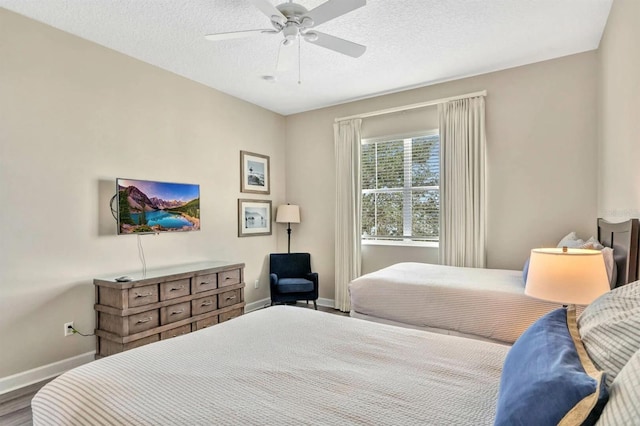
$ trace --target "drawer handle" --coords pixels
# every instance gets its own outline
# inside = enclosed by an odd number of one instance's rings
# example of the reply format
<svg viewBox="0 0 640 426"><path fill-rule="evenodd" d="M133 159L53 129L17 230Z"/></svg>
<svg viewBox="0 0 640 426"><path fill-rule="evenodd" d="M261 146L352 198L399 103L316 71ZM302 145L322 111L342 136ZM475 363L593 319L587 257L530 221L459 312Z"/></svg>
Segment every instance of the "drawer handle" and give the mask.
<svg viewBox="0 0 640 426"><path fill-rule="evenodd" d="M203 307L210 306L214 303L210 300L206 301L205 301L199 306Z"/></svg>
<svg viewBox="0 0 640 426"><path fill-rule="evenodd" d="M236 296L235 294L231 296L227 296L225 300L230 301L228 300L233 300L237 297Z"/></svg>
<svg viewBox="0 0 640 426"><path fill-rule="evenodd" d="M146 323L152 320L152 317L147 317L149 318L143 318L138 320L137 323L137 324Z"/></svg>
<svg viewBox="0 0 640 426"><path fill-rule="evenodd" d="M172 310L171 315L175 315L184 313L184 309L181 310L173 311Z"/></svg>
<svg viewBox="0 0 640 426"><path fill-rule="evenodd" d="M150 292L146 293L135 293L135 298L140 298L152 296L155 294L153 292Z"/></svg>
<svg viewBox="0 0 640 426"><path fill-rule="evenodd" d="M225 280L230 280L233 278L231 277L225 277Z"/></svg>
<svg viewBox="0 0 640 426"><path fill-rule="evenodd" d="M178 286L180 287L173 287L169 290L171 291L175 291L182 290L186 287L183 285Z"/></svg>
<svg viewBox="0 0 640 426"><path fill-rule="evenodd" d="M203 281L199 283L201 284L199 285L208 285L212 283L208 281Z"/></svg>

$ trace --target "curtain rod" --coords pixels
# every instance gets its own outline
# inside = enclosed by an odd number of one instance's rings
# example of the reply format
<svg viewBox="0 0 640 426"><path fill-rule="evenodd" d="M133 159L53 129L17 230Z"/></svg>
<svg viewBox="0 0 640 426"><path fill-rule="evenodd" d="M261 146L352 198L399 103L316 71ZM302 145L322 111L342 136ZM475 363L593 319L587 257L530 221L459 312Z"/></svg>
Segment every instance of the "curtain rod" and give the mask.
<svg viewBox="0 0 640 426"><path fill-rule="evenodd" d="M361 118L365 118L383 115L411 110L431 106L450 101L488 95L487 94L487 90L445 98L419 103L398 107L364 113L350 116L335 118L335 122L346 120Z"/></svg>

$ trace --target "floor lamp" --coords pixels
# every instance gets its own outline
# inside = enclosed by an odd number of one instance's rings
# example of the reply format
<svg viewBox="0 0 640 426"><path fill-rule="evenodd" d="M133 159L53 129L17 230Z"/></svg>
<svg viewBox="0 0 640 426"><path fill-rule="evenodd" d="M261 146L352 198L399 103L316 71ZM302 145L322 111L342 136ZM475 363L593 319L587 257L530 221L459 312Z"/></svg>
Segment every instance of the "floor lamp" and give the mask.
<svg viewBox="0 0 640 426"><path fill-rule="evenodd" d="M279 206L277 210L276 223L287 223L288 245L288 253L290 253L290 249L291 223L300 223L300 215L299 206L287 204Z"/></svg>

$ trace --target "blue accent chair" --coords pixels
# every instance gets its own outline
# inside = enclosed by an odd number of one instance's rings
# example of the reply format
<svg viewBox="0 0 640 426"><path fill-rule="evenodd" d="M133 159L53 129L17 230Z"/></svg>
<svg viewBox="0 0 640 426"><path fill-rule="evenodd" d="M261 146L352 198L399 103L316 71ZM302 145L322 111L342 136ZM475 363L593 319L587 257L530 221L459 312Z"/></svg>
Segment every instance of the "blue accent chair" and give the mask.
<svg viewBox="0 0 640 426"><path fill-rule="evenodd" d="M317 311L318 287L318 274L311 271L310 257L310 253L275 253L270 255L270 281L271 305L278 303L286 303L295 302L299 300L313 301L314 307Z"/></svg>

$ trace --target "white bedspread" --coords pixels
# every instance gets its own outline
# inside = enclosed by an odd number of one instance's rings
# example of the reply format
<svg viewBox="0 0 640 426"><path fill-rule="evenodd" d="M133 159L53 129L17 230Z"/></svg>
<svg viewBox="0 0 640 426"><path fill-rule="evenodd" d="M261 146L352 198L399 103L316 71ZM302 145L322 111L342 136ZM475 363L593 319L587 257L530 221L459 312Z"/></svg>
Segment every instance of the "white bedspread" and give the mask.
<svg viewBox="0 0 640 426"><path fill-rule="evenodd" d="M418 263L399 263L355 279L350 284L351 309L355 313L414 326L450 331L508 343L513 343L526 328L541 316L561 305L534 299L525 295L521 271L456 267Z"/></svg>
<svg viewBox="0 0 640 426"><path fill-rule="evenodd" d="M254 312L210 328L108 357L69 371L48 384L34 398L32 404L34 425L95 424L157 425L267 424L280 425L320 424L324 425L367 424L405 425L420 424L490 425L493 421L501 367L508 348L501 345L383 325L301 308L278 306Z"/></svg>

